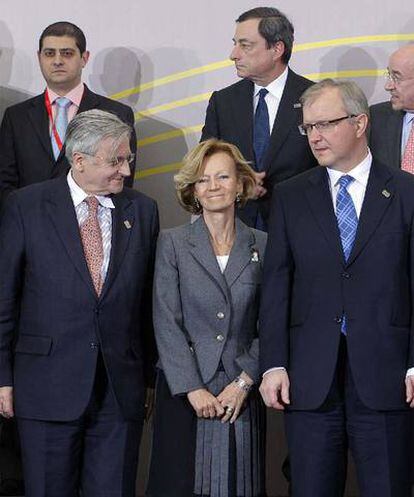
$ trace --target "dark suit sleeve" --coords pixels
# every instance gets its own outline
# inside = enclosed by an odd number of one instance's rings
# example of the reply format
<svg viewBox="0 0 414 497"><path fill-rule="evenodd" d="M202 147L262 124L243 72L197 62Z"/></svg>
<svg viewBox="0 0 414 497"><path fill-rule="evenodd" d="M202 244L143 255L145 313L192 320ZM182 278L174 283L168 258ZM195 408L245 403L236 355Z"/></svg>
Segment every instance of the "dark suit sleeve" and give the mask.
<svg viewBox="0 0 414 497"><path fill-rule="evenodd" d="M273 194L267 246L265 254L259 323L259 363L261 374L272 367L284 367L288 370L289 360L289 323L292 277L294 269L294 265L287 232L283 202L278 187L276 187Z"/></svg>
<svg viewBox="0 0 414 497"><path fill-rule="evenodd" d="M6 110L0 128L0 206L2 206L9 193L18 187L19 181L19 176L15 151L15 138L9 110Z"/></svg>
<svg viewBox="0 0 414 497"><path fill-rule="evenodd" d="M154 207L152 216L150 237L151 235L151 240L150 247L151 253L147 275L147 279L145 285L142 309L143 323L143 331L142 340L144 355L144 371L146 386L154 387L155 383L155 366L158 357L154 334L152 312L152 294L154 270L156 246L159 230L159 219L158 210L154 201Z"/></svg>
<svg viewBox="0 0 414 497"><path fill-rule="evenodd" d="M13 339L18 318L18 312L20 297L20 292L23 276L24 252L24 235L22 221L15 196L11 195L2 215L0 222L0 273L1 277L0 282L0 386L10 386L13 384L12 373L12 347Z"/></svg>
<svg viewBox="0 0 414 497"><path fill-rule="evenodd" d="M202 130L202 135L200 141L204 141L210 138L216 138L221 139L217 110L216 112L216 92L213 92L208 105L206 112L206 117L204 126Z"/></svg>

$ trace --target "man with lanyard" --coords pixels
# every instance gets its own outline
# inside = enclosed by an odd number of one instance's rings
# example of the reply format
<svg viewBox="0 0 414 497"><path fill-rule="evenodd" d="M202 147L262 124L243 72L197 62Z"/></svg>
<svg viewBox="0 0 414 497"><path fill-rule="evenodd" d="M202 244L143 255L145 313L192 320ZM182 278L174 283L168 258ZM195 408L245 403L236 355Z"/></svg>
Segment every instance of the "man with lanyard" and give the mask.
<svg viewBox="0 0 414 497"><path fill-rule="evenodd" d="M82 71L89 59L89 53L86 49L86 39L80 28L70 22L57 22L47 27L40 36L38 58L41 71L47 85L44 93L7 109L0 128L0 206L11 191L18 188L65 174L69 167L64 152L65 133L67 125L77 113L96 108L114 113L122 120L133 127L134 117L132 108L92 92L81 80ZM132 186L134 177L135 161L131 165L131 175L126 182L127 186ZM132 153L136 153L136 135L133 131L130 144Z"/></svg>

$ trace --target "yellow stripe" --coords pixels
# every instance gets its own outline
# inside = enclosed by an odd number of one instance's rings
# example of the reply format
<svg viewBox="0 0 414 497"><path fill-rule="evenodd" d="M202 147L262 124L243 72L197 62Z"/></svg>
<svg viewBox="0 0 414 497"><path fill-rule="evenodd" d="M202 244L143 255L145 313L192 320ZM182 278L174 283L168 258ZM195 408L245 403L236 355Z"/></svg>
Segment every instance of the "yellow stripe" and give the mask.
<svg viewBox="0 0 414 497"><path fill-rule="evenodd" d="M303 76L315 81L321 80L327 78L350 78L373 77L381 77L386 73L386 69L365 69L361 70L351 70L337 71L318 73L308 73Z"/></svg>
<svg viewBox="0 0 414 497"><path fill-rule="evenodd" d="M188 70L171 74L167 76L144 83L136 87L121 91L110 96L111 99L118 100L129 96L138 93L183 79L228 67L233 65L232 60L223 60Z"/></svg>
<svg viewBox="0 0 414 497"><path fill-rule="evenodd" d="M211 92L207 92L189 97L179 100L174 101L164 104L147 109L142 111L139 111L134 114L135 118L135 121L138 121L148 116L149 116L170 110L196 103L208 100L211 96Z"/></svg>
<svg viewBox="0 0 414 497"><path fill-rule="evenodd" d="M203 125L199 125L191 126L173 130L173 131L166 132L156 135L151 136L137 141L137 146L141 147L163 141L168 140L187 135L196 133L201 132Z"/></svg>
<svg viewBox="0 0 414 497"><path fill-rule="evenodd" d="M161 174L177 170L182 166L182 162L177 162L175 163L167 164L162 166L151 168L136 172L135 177L136 180L138 180L149 176Z"/></svg>
<svg viewBox="0 0 414 497"><path fill-rule="evenodd" d="M396 34L374 35L360 36L334 39L322 41L303 43L295 45L292 52L297 52L301 51L345 45L350 45L370 43L402 41L409 41L414 39L414 33L409 33L407 34Z"/></svg>
<svg viewBox="0 0 414 497"><path fill-rule="evenodd" d="M233 62L229 60L220 61L176 73L144 83L135 87L121 91L110 96L113 100L119 100L138 93L190 77L210 72L232 66ZM339 38L335 39L297 44L293 48L293 52L297 52L321 48L325 48L343 45L351 45L369 43L385 42L406 41L414 40L414 33L409 33L405 34L395 34L373 35Z"/></svg>

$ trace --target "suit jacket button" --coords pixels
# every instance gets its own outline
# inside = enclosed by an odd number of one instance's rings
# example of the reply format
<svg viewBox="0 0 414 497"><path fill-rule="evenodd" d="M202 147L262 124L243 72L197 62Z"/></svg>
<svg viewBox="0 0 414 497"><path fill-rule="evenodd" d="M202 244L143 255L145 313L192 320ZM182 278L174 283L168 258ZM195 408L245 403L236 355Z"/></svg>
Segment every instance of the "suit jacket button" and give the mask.
<svg viewBox="0 0 414 497"><path fill-rule="evenodd" d="M340 324L342 321L342 317L337 316L334 318L334 322Z"/></svg>
<svg viewBox="0 0 414 497"><path fill-rule="evenodd" d="M94 342L90 342L90 348L94 350L94 349L98 349L99 345L98 343Z"/></svg>
<svg viewBox="0 0 414 497"><path fill-rule="evenodd" d="M348 279L352 276L347 272L343 272L341 275L343 278Z"/></svg>
<svg viewBox="0 0 414 497"><path fill-rule="evenodd" d="M224 340L224 336L221 334L220 334L216 336L217 341L222 342Z"/></svg>
<svg viewBox="0 0 414 497"><path fill-rule="evenodd" d="M218 311L216 315L218 319L223 319L225 317L224 313L220 311L219 313Z"/></svg>

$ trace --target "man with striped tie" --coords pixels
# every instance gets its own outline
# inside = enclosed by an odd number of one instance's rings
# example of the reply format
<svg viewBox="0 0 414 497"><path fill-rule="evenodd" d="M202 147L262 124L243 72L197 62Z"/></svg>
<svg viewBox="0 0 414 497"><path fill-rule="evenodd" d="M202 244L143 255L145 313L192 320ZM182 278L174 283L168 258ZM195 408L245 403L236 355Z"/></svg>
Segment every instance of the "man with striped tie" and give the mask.
<svg viewBox="0 0 414 497"><path fill-rule="evenodd" d="M267 406L285 411L285 423L292 468L292 492L295 497L342 497L345 486L348 447L355 461L361 496L367 497L410 497L410 468L413 452L410 436L410 408L414 408L414 306L412 297L414 288L414 177L373 160L367 144L369 110L365 96L355 82L324 80L310 88L302 96L303 122L299 129L307 138L320 167L277 186L273 197L267 249L265 257L260 316L260 357L263 380L260 389Z"/></svg>
<svg viewBox="0 0 414 497"><path fill-rule="evenodd" d="M375 158L393 167L400 168L414 175L414 49L414 43L410 43L401 47L390 55L386 76L385 89L390 93L390 100L373 105L370 109L371 115L370 146Z"/></svg>
<svg viewBox="0 0 414 497"><path fill-rule="evenodd" d="M41 71L46 83L46 88L43 93L28 100L10 107L6 110L0 129L0 206L12 190L31 184L66 174L69 166L64 153L65 131L68 123L77 113L96 108L112 112L133 128L134 118L132 109L124 104L94 93L81 81L82 72L89 59L89 52L86 48L86 38L81 28L69 22L64 21L54 23L45 28L39 39L38 58ZM135 161L131 165L131 174L126 180L126 186L132 186L134 177ZM132 153L136 153L136 135L133 129L130 144Z"/></svg>
<svg viewBox="0 0 414 497"><path fill-rule="evenodd" d="M8 418L16 416L21 440L26 497L76 497L81 493L83 497L134 497L139 444L144 412L145 387L153 380L154 343L152 337L151 301L152 273L158 227L157 208L155 202L137 191L123 187L134 159L129 146L131 128L112 113L94 109L76 115L67 127L66 154L71 167L67 175L29 186L11 193L3 209L0 228L0 415Z"/></svg>

